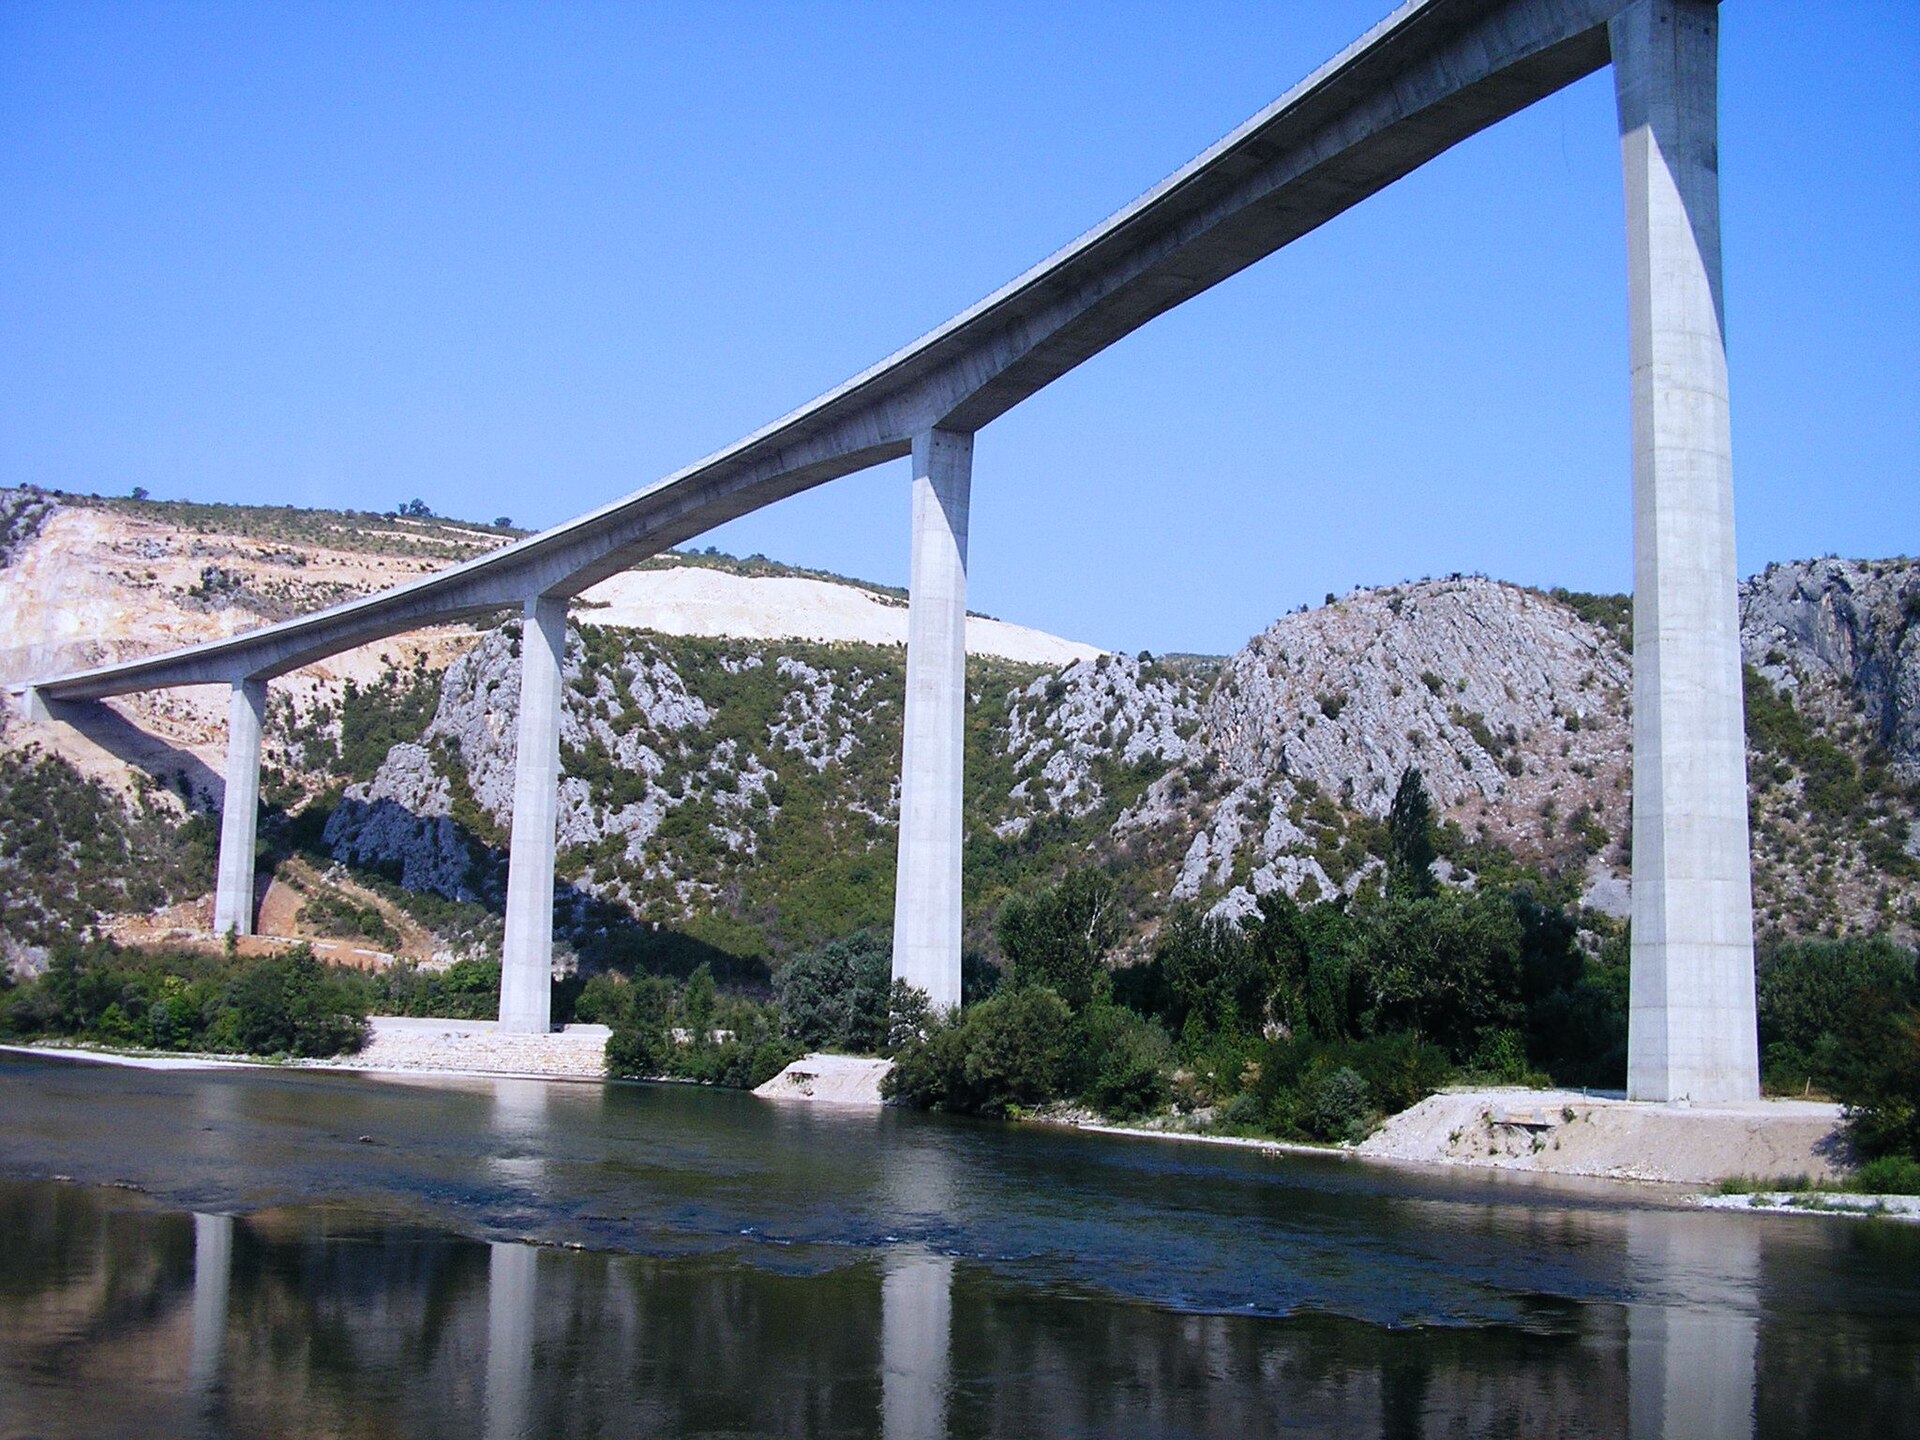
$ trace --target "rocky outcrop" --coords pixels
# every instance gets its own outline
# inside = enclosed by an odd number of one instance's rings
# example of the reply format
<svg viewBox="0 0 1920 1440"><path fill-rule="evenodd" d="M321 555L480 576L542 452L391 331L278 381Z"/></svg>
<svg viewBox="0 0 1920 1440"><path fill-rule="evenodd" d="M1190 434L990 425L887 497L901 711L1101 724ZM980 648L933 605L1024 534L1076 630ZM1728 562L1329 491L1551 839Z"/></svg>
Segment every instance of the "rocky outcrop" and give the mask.
<svg viewBox="0 0 1920 1440"><path fill-rule="evenodd" d="M1009 696L1004 744L1018 779L1006 798L1012 813L994 827L1002 838L1024 834L1038 814L1061 813L1076 820L1097 811L1108 798L1099 774L1109 766L1172 765L1196 755L1190 738L1200 722L1199 687L1188 677L1118 655L1103 655L1040 678Z"/></svg>
<svg viewBox="0 0 1920 1440"><path fill-rule="evenodd" d="M1920 563L1912 560L1852 561L1830 558L1771 565L1740 587L1742 645L1746 662L1807 707L1833 715L1857 707L1904 779L1920 781Z"/></svg>
<svg viewBox="0 0 1920 1440"><path fill-rule="evenodd" d="M1555 867L1599 854L1624 833L1630 789L1629 658L1610 631L1539 593L1478 578L1457 578L1355 592L1325 607L1284 617L1228 661L1204 705L1194 744L1199 756L1163 778L1117 823L1120 832L1190 832L1172 888L1176 900L1224 890L1229 914L1272 889L1311 896L1354 889L1374 868L1355 823L1383 819L1403 773L1417 767L1441 813L1468 833Z"/></svg>
<svg viewBox="0 0 1920 1440"><path fill-rule="evenodd" d="M1471 576L1357 591L1324 607L1286 616L1217 667L1103 655L971 700L991 760L969 794L981 843L1025 844L1037 823L1121 868L1145 866L1162 898L1240 915L1275 889L1305 899L1353 891L1378 872L1386 811L1403 774L1417 767L1439 811L1461 837L1577 879L1585 904L1620 918L1629 905L1631 663L1621 602L1554 596ZM674 916L730 902L768 846L793 784L808 789L803 811L843 850L889 851L897 812L899 653L765 642L685 642L620 632L574 630L566 654L560 835L570 882L601 898ZM510 823L518 631L498 629L445 672L438 710L418 744L397 746L372 782L352 789L326 834L338 858L400 872L406 883L457 896L475 891L475 841L499 846ZM1863 750L1873 735L1903 756L1915 723L1911 565L1820 563L1769 569L1742 591L1749 660L1801 702L1836 742ZM1870 924L1901 913L1902 882L1873 851L1876 831L1810 831L1791 815L1805 787L1771 780L1776 758L1755 752L1757 893L1763 926L1796 929ZM1799 891L1821 896L1818 914L1795 901ZM1471 857L1451 880L1474 884Z"/></svg>
<svg viewBox="0 0 1920 1440"><path fill-rule="evenodd" d="M1590 907L1622 916L1629 898L1631 640L1623 597L1560 596L1460 576L1364 590L1283 618L1223 661L1151 661L1066 646L976 652L969 670L968 874L985 878L981 904L1086 857L1120 871L1145 908L1186 901L1237 914L1274 889L1305 897L1357 890L1378 868L1389 801L1404 772L1416 766L1452 833L1450 879L1467 885L1503 849L1577 883ZM559 834L562 876L578 912L594 899L662 925L708 920L774 934L797 912L813 930L884 923L897 813L904 652L885 627L904 616L902 596L761 561L662 556L632 583L599 588L576 611L565 658ZM1754 690L1750 761L1759 925L1792 933L1920 924L1920 562L1820 560L1770 566L1740 588L1744 658L1773 691ZM384 517L60 497L0 490L0 607L14 626L0 641L0 680L196 641L418 575L506 537ZM282 793L321 795L373 761L341 744L348 683L386 696L439 676L431 722L409 701L398 745L332 812L324 842L341 862L379 869L408 887L497 905L512 804L520 626L512 621L479 635L462 627L381 642L298 671L275 683L266 754ZM225 727L220 696L211 687L128 698L121 711L165 750L218 774ZM856 619L853 644L815 622L844 610ZM969 916L969 939L991 944L986 910ZM635 628L647 622L727 633L676 635ZM11 748L35 728L21 724L0 737ZM1051 668L1003 657L1046 654Z"/></svg>
<svg viewBox="0 0 1920 1440"><path fill-rule="evenodd" d="M31 487L12 489L0 489L0 568L8 565L38 534L57 507L55 502L43 492Z"/></svg>
<svg viewBox="0 0 1920 1440"><path fill-rule="evenodd" d="M374 781L351 789L329 818L322 839L337 859L349 864L393 872L404 887L462 900L479 898L470 876L474 856L452 818L451 784L435 765L431 752L420 744L395 745Z"/></svg>

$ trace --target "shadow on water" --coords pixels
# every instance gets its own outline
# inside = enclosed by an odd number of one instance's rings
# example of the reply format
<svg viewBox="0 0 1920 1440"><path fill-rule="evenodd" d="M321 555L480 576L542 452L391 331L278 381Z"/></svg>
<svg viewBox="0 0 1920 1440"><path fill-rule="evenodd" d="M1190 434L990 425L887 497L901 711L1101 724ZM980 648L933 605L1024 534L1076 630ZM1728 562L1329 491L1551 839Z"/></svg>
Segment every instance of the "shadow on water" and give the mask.
<svg viewBox="0 0 1920 1440"><path fill-rule="evenodd" d="M1761 1436L1830 1433L1835 1416L1863 1435L1910 1434L1920 1409L1920 1234L1882 1224L1766 1219L1628 1204L1587 1187L1526 1187L1000 1126L778 1107L686 1089L483 1083L450 1091L303 1075L109 1074L38 1066L32 1087L0 1066L0 1173L40 1178L0 1181L0 1434L214 1436L247 1434L540 1436L562 1434L960 1435ZM49 1180L24 1154L83 1179L140 1183L154 1194Z"/></svg>

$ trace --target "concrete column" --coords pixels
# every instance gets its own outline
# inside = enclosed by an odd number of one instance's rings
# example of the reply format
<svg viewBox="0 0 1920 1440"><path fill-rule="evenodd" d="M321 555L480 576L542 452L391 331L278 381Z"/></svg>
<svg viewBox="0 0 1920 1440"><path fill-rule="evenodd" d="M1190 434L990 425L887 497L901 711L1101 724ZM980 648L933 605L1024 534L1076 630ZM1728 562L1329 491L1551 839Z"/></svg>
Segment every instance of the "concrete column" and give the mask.
<svg viewBox="0 0 1920 1440"><path fill-rule="evenodd" d="M553 909L566 599L535 596L526 603L521 645L521 679L499 1023L502 1030L524 1033L545 1033L550 1029Z"/></svg>
<svg viewBox="0 0 1920 1440"><path fill-rule="evenodd" d="M247 679L234 683L230 700L225 792L223 801L213 930L218 934L252 935L254 928L254 888L260 758L267 689L266 680Z"/></svg>
<svg viewBox="0 0 1920 1440"><path fill-rule="evenodd" d="M966 621L966 563L973 436L934 430L917 437L913 445L913 522L908 653L892 974L927 993L936 1012L959 1006L961 993L961 907Z"/></svg>
<svg viewBox="0 0 1920 1440"><path fill-rule="evenodd" d="M1639 0L1609 26L1622 138L1628 230L1635 556L1633 900L1628 1090L1633 1099L1739 1100L1759 1096L1742 683L1736 592L1728 386L1722 319L1717 173L1717 7L1711 0Z"/></svg>

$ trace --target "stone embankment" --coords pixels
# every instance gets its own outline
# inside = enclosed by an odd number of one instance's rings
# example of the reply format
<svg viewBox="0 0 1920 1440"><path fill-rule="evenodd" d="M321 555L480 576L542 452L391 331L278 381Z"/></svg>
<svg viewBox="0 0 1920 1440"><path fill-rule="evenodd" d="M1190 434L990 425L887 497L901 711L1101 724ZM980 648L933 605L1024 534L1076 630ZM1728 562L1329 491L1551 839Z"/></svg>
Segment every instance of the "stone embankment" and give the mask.
<svg viewBox="0 0 1920 1440"><path fill-rule="evenodd" d="M605 1078L605 1053L610 1030L603 1025L570 1025L546 1036L500 1032L496 1022L398 1017L371 1017L369 1041L356 1054L323 1064L328 1068L394 1072L457 1073L600 1080Z"/></svg>
<svg viewBox="0 0 1920 1440"><path fill-rule="evenodd" d="M1708 1184L1732 1177L1824 1182L1842 1178L1847 1160L1839 1105L1782 1099L1707 1105L1664 1105L1588 1096L1578 1092L1513 1088L1442 1092L1393 1117L1353 1150L1365 1158L1523 1170L1618 1179Z"/></svg>

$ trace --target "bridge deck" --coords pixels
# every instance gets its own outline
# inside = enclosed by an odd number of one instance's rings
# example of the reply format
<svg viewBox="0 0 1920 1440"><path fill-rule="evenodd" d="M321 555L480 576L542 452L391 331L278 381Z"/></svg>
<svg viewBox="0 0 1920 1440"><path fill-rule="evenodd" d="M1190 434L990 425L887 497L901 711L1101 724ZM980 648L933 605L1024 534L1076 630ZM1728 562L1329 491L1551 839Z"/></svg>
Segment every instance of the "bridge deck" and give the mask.
<svg viewBox="0 0 1920 1440"><path fill-rule="evenodd" d="M702 461L596 511L444 572L303 617L161 655L38 680L31 688L50 700L90 699L163 686L267 678L354 646L420 627L490 614L540 596L570 595L644 558L800 491L908 453L914 436L933 428L972 432L1138 327L1306 234L1469 136L1609 63L1607 22L1626 0L1413 0L1241 127L1137 200L972 308L829 393Z"/></svg>

